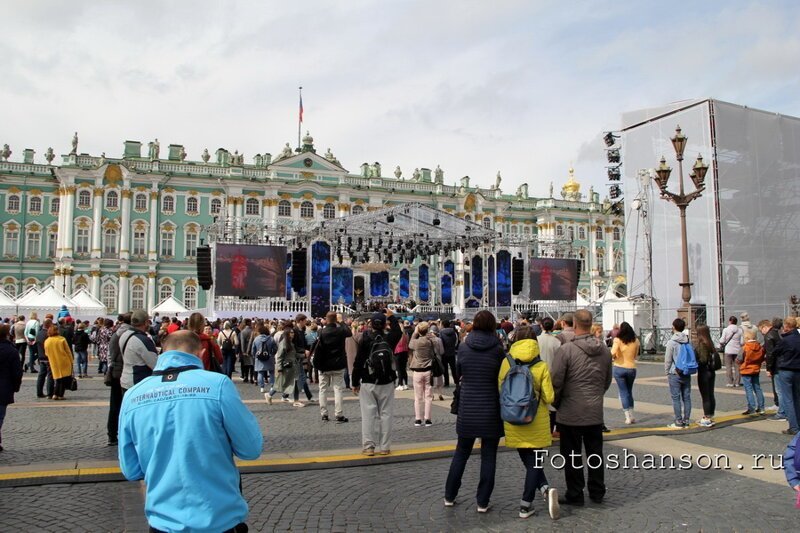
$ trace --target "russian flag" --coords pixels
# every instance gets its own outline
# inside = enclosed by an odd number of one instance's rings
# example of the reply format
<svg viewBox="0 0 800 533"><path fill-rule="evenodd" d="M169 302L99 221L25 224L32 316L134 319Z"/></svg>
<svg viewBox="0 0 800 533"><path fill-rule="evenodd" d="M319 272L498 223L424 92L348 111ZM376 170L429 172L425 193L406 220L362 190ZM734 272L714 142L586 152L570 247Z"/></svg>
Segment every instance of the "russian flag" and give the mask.
<svg viewBox="0 0 800 533"><path fill-rule="evenodd" d="M303 110L302 93L299 98L299 122L302 123L303 121Z"/></svg>

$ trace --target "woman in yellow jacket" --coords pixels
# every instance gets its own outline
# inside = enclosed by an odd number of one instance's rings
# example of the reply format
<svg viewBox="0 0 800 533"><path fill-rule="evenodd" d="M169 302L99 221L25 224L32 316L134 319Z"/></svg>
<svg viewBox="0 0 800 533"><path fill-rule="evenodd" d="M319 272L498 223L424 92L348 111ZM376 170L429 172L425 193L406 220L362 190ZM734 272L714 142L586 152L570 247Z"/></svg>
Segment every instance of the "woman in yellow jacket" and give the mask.
<svg viewBox="0 0 800 533"><path fill-rule="evenodd" d="M52 325L48 331L48 337L44 343L44 349L50 365L50 369L54 380L54 391L53 400L64 400L64 393L72 378L73 356L69 346L65 338L59 334L58 327Z"/></svg>
<svg viewBox="0 0 800 533"><path fill-rule="evenodd" d="M524 519L534 515L533 500L537 490L541 493L548 506L548 511L552 519L557 519L559 515L558 495L555 488L550 488L542 466L545 459L544 449L552 445L548 407L553 402L555 397L549 369L546 363L539 359L539 348L534 330L526 325L515 330L514 342L509 351L510 356L519 363L527 365L538 360L529 366L533 379L534 389L539 400L538 409L531 424L515 425L504 421L505 445L510 448L516 448L526 470L526 476L519 516ZM506 358L501 365L498 380L500 388L510 368L509 362Z"/></svg>

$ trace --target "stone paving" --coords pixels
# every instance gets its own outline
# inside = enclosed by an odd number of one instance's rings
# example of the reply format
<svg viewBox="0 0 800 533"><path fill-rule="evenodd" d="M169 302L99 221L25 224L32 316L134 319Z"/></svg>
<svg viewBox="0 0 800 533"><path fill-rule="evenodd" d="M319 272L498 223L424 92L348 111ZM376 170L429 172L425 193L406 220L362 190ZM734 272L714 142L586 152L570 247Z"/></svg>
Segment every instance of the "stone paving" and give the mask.
<svg viewBox="0 0 800 533"><path fill-rule="evenodd" d="M248 521L253 531L530 531L720 531L743 530L792 531L793 497L779 470L760 477L741 472L710 470L607 470L608 495L605 504L565 511L560 521L551 522L540 500L535 504L539 514L525 521L517 517L524 472L516 453L505 452L498 455L498 474L492 509L487 515L477 515L474 502L479 456L471 458L456 508L444 509L441 496L450 459L436 459L390 464L370 464L347 468L244 475L243 486L251 511ZM57 403L34 399L34 382L27 378L4 424L4 451L0 456L0 469L40 464L73 469L76 461L115 461L116 448L106 446L105 426L108 390L99 378L80 381L80 390L69 395L70 401ZM0 531L147 531L140 488L138 483L110 482L0 488ZM241 394L259 420L266 436L264 453L358 449L360 442L360 416L357 399L346 394L345 413L350 419L349 424L321 423L317 405L297 409L285 403L266 404L255 386L235 381ZM646 452L679 454L689 447L709 453L781 454L789 438L779 433L786 425L759 418L745 424L696 433L670 432L651 442L670 444ZM449 401L434 403L433 428L413 428L413 397L410 391L397 394L395 444L421 444L455 439L455 417L449 414ZM634 392L640 424L661 427L671 420L671 406L661 364L641 364ZM726 389L717 385L718 413L743 411L745 403L743 389ZM623 427L615 385L607 392L606 421L610 427ZM563 474L547 467L547 476L555 487L563 489ZM694 419L701 415L700 400L695 384L693 392ZM626 440L606 444L606 453L621 452Z"/></svg>

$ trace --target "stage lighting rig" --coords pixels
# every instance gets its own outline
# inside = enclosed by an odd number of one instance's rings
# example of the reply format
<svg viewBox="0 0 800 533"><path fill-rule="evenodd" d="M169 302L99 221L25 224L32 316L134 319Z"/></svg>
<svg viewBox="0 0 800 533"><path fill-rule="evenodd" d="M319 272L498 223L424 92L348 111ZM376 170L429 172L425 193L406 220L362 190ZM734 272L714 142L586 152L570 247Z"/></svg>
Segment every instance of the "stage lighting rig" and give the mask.
<svg viewBox="0 0 800 533"><path fill-rule="evenodd" d="M620 163L621 157L619 148L614 148L607 150L607 159L609 163L615 164Z"/></svg>
<svg viewBox="0 0 800 533"><path fill-rule="evenodd" d="M613 185L609 190L609 194L611 199L618 199L622 195L622 191L618 185Z"/></svg>
<svg viewBox="0 0 800 533"><path fill-rule="evenodd" d="M619 136L612 134L614 133L610 131L605 133L603 139L607 147L611 147L616 143L615 139L619 138Z"/></svg>
<svg viewBox="0 0 800 533"><path fill-rule="evenodd" d="M615 166L617 167L609 167L607 170L608 179L611 181L620 181L621 177L621 174L619 166Z"/></svg>

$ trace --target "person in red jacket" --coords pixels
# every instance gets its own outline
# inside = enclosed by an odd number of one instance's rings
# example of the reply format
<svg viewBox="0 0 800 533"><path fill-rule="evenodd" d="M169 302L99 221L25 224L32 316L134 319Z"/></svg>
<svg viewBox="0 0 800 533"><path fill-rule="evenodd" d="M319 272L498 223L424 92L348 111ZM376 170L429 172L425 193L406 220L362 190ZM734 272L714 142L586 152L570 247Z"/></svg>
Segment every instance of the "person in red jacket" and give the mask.
<svg viewBox="0 0 800 533"><path fill-rule="evenodd" d="M765 359L765 352L764 348L756 339L756 334L754 329L744 331L744 341L743 351L739 361L739 367L740 373L745 390L747 403L747 410L741 414L747 415L752 414L765 414L764 407L765 400L763 392L760 385L760 375L761 367Z"/></svg>
<svg viewBox="0 0 800 533"><path fill-rule="evenodd" d="M198 334L203 348L199 356L203 363L204 370L207 370L220 372L223 359L221 350L217 343L213 341L211 337L204 332L206 324L205 317L200 313L196 312L191 314L188 321L188 329ZM211 359L212 355L218 364L212 367L212 363Z"/></svg>

